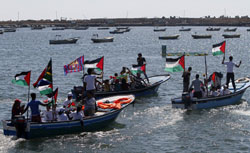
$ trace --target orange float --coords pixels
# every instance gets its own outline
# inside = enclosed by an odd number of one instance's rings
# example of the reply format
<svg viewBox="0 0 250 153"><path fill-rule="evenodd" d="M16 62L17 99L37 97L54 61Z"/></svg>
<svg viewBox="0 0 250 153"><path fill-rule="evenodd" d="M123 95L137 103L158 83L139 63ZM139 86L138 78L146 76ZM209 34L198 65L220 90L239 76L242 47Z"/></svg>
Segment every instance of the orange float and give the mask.
<svg viewBox="0 0 250 153"><path fill-rule="evenodd" d="M122 104L126 104L132 102L132 100L133 99L129 98L123 97L125 98L120 98L116 100L112 103L107 103L99 102L97 103L98 107L102 108L103 109L120 109L122 108Z"/></svg>

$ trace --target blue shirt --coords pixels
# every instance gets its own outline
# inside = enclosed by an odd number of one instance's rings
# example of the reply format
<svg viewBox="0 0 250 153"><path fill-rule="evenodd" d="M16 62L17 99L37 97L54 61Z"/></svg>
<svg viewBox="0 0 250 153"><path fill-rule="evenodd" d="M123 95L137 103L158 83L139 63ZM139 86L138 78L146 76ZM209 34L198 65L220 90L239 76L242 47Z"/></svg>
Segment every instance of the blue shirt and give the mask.
<svg viewBox="0 0 250 153"><path fill-rule="evenodd" d="M39 108L39 104L43 104L39 101L33 100L29 102L28 105L31 109L31 114L32 116L36 115L40 115Z"/></svg>

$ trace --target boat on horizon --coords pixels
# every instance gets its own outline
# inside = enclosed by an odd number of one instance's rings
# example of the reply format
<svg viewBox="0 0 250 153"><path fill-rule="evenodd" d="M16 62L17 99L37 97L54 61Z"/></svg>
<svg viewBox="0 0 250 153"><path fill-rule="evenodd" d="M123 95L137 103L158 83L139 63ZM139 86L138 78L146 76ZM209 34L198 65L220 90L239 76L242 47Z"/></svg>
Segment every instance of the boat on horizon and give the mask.
<svg viewBox="0 0 250 153"><path fill-rule="evenodd" d="M221 28L217 28L209 27L205 30L208 31L220 31Z"/></svg>
<svg viewBox="0 0 250 153"><path fill-rule="evenodd" d="M51 29L55 31L60 30L65 30L65 28L63 27L55 27Z"/></svg>
<svg viewBox="0 0 250 153"><path fill-rule="evenodd" d="M124 32L124 30L120 30L119 28L119 30L117 29L109 32L111 34L123 34Z"/></svg>
<svg viewBox="0 0 250 153"><path fill-rule="evenodd" d="M224 32L234 32L238 29L236 28L228 28L224 29Z"/></svg>
<svg viewBox="0 0 250 153"><path fill-rule="evenodd" d="M229 89L231 92L230 94L218 96L211 96L198 99L196 98L189 99L185 93L182 97L171 99L173 108L178 108L195 110L200 109L208 109L225 106L239 104L242 97L247 88L250 87L250 77L244 77L246 78L242 78L235 81L236 88L236 92L234 92L231 82L229 85Z"/></svg>
<svg viewBox="0 0 250 153"><path fill-rule="evenodd" d="M56 136L56 135L75 134L85 132L91 132L101 130L111 124L117 118L121 111L129 105L134 102L135 98L133 95L125 95L121 96L114 96L101 99L96 101L96 102L98 109L94 116L83 117L83 119L81 120L58 121L44 122L38 123L29 121L31 120L29 119L28 120L24 120L26 123L25 134L23 134L23 138L28 139ZM15 126L11 123L11 120L2 120L3 130L3 134L6 136L16 136L16 130ZM106 106L105 104L107 104L107 106L113 105L115 105L113 106L120 105L117 107L107 107L107 109L103 109L102 105ZM122 101L126 99L130 100L125 103ZM119 104L117 103L120 102Z"/></svg>
<svg viewBox="0 0 250 153"><path fill-rule="evenodd" d="M107 92L103 91L96 91L95 94L95 98L98 99L111 96L119 95L123 95L132 94L136 97L140 97L145 96L156 94L160 85L163 83L164 83L170 79L170 75L169 74L166 74L162 75L157 75L149 77L148 77L150 84L150 85L138 89L134 89L123 91L111 91ZM82 89L83 89L82 86L79 86L75 87L71 90L76 100L77 101L79 101L81 99Z"/></svg>
<svg viewBox="0 0 250 153"><path fill-rule="evenodd" d="M6 28L5 27L4 32L16 32L16 28Z"/></svg>
<svg viewBox="0 0 250 153"><path fill-rule="evenodd" d="M52 40L49 40L49 44L74 44L78 41L79 37L70 38L64 39L59 38L62 36L60 35L56 35L56 39Z"/></svg>
<svg viewBox="0 0 250 153"><path fill-rule="evenodd" d="M96 29L101 30L108 30L110 28L108 27L99 27Z"/></svg>
<svg viewBox="0 0 250 153"><path fill-rule="evenodd" d="M3 34L4 33L3 30L0 30L0 34Z"/></svg>
<svg viewBox="0 0 250 153"><path fill-rule="evenodd" d="M90 27L84 26L78 26L80 27L76 27L73 29L78 30L86 30Z"/></svg>
<svg viewBox="0 0 250 153"><path fill-rule="evenodd" d="M187 28L181 27L183 28L179 29L179 31L184 31L182 32L191 31L191 28Z"/></svg>
<svg viewBox="0 0 250 153"><path fill-rule="evenodd" d="M166 31L167 28L161 28L157 27L152 31L157 32L161 32Z"/></svg>
<svg viewBox="0 0 250 153"><path fill-rule="evenodd" d="M114 38L115 37L106 37L100 38L99 39L98 34L94 34L91 39L93 42L94 43L102 43L109 42L113 42Z"/></svg>
<svg viewBox="0 0 250 153"><path fill-rule="evenodd" d="M213 36L211 35L202 35L194 34L192 35L193 39L209 39Z"/></svg>
<svg viewBox="0 0 250 153"><path fill-rule="evenodd" d="M176 34L178 35L175 35L163 36L159 36L159 39L162 40L171 40L178 39L180 35Z"/></svg>
<svg viewBox="0 0 250 153"><path fill-rule="evenodd" d="M240 38L240 34L223 34L222 36L225 38Z"/></svg>

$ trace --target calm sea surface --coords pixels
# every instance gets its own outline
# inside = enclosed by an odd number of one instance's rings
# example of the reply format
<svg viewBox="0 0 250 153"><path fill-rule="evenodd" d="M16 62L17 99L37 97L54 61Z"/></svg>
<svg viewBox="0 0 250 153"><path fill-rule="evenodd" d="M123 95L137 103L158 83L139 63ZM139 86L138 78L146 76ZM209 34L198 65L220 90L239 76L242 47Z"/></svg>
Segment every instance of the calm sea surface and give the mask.
<svg viewBox="0 0 250 153"><path fill-rule="evenodd" d="M119 116L115 122L107 128L102 131L29 140L13 140L9 137L4 136L2 130L2 123L0 123L0 152L109 152L222 152L250 152L250 90L247 90L242 99L242 104L238 105L214 109L188 112L181 110L171 108L171 98L180 96L182 89L182 82L181 73L172 73L170 80L160 86L158 94L153 96L137 99L135 105L127 107ZM167 27L166 32L153 32L153 27L132 27L131 32L119 35L114 35L114 43L93 44L90 40L93 34L98 33L100 37L111 36L108 30L97 30L97 28L92 27L85 31L70 30L58 31L53 31L49 28L41 30L19 29L14 33L5 33L0 36L0 116L1 120L10 118L12 105L15 98L20 98L25 104L27 100L27 88L13 85L11 81L17 73L24 71L32 70L31 79L31 83L35 82L38 77L47 64L51 56L53 63L53 72L54 86L59 88L59 104L60 106L73 86L82 84L80 78L83 73L74 73L64 76L63 65L67 64L80 56L84 55L86 60L91 60L99 57L104 56L104 69L106 78L115 73L120 71L123 66L129 67L136 62L137 55L140 51L147 60L147 70L148 76L160 74L164 74L165 59L161 55L161 46L166 44L168 52L207 52L211 55L207 56L208 70L209 74L215 71L219 71L225 73L226 69L221 63L222 56L213 57L211 54L212 45L223 41L223 28L218 32L207 32L205 27L192 27L191 32L179 32L180 27ZM234 60L237 64L242 59L242 64L240 68L235 68L235 74L236 78L249 76L250 40L250 33L247 33L246 28L242 27L235 32L241 34L240 39L227 39L226 50L226 61L230 55L234 55ZM204 61L204 57L192 57L186 57L186 66L193 66L191 78L193 79L196 73L201 75L205 72ZM72 37L81 37L77 44L70 45L49 45L49 40L54 38L58 34L65 38ZM199 34L212 34L212 39L195 40L190 36L196 32ZM158 40L158 36L180 34L179 40ZM33 87L30 91L38 93ZM38 96L39 101L46 98ZM225 82L225 75L222 81Z"/></svg>

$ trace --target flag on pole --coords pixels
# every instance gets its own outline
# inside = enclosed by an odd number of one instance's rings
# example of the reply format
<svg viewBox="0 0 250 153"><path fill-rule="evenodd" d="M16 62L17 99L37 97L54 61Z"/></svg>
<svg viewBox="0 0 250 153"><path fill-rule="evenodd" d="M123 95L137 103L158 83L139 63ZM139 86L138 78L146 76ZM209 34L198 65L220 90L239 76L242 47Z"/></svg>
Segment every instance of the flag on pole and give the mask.
<svg viewBox="0 0 250 153"><path fill-rule="evenodd" d="M136 65L132 65L131 72L134 74L141 73L145 73L146 71L146 64L145 64L141 66Z"/></svg>
<svg viewBox="0 0 250 153"><path fill-rule="evenodd" d="M83 70L84 58L84 56L82 56L78 58L69 64L68 65L64 65L64 74L67 75L69 73L75 72L79 72Z"/></svg>
<svg viewBox="0 0 250 153"><path fill-rule="evenodd" d="M84 67L87 68L91 68L96 69L100 71L103 71L104 60L104 56L102 57L101 57L97 59L91 61L87 60L84 62Z"/></svg>
<svg viewBox="0 0 250 153"><path fill-rule="evenodd" d="M175 58L166 58L166 62L165 71L170 72L175 72L184 71L185 67L185 59L184 57L186 56L182 56L180 57L173 59Z"/></svg>
<svg viewBox="0 0 250 153"><path fill-rule="evenodd" d="M213 56L224 54L225 54L226 41L224 41L218 44L214 44L212 50L212 51Z"/></svg>
<svg viewBox="0 0 250 153"><path fill-rule="evenodd" d="M57 100L58 94L58 89L57 87L55 91L54 89L53 96L56 104Z"/></svg>
<svg viewBox="0 0 250 153"><path fill-rule="evenodd" d="M29 72L21 72L20 74L16 74L14 78L16 78L12 80L12 83L17 85L24 86L29 86L30 84L30 79L31 71L27 71Z"/></svg>
<svg viewBox="0 0 250 153"><path fill-rule="evenodd" d="M32 85L39 90L41 95L45 95L49 94L53 92L52 90L53 86L52 73L52 60L50 60L47 66L40 75L36 82Z"/></svg>

